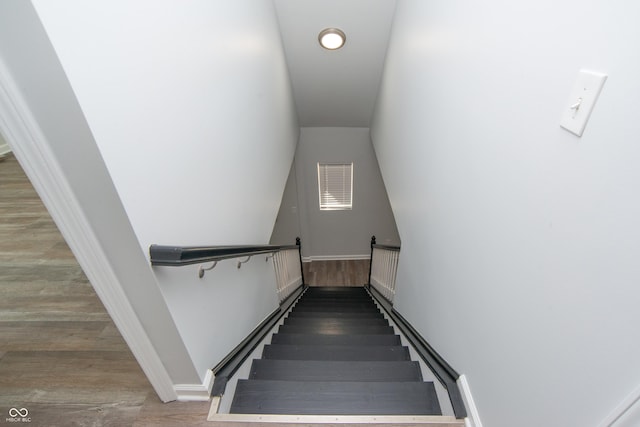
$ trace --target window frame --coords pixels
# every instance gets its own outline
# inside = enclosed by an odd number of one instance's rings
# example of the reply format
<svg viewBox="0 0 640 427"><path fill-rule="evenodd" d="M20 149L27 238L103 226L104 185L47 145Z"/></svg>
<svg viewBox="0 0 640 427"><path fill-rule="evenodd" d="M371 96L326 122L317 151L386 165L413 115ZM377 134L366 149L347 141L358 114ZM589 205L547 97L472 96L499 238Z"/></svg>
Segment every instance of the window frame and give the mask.
<svg viewBox="0 0 640 427"><path fill-rule="evenodd" d="M341 211L353 209L353 182L354 166L353 162L347 163L335 163L317 162L318 192L319 207L321 211ZM329 179L339 179L339 171L332 178L328 173L331 168L336 168L341 166L342 172L342 180L338 183L332 183L332 185L343 187L340 192L336 187L333 194L328 192ZM325 192L337 201L333 203L327 203L328 196L322 197ZM349 177L346 179L345 172L348 168Z"/></svg>

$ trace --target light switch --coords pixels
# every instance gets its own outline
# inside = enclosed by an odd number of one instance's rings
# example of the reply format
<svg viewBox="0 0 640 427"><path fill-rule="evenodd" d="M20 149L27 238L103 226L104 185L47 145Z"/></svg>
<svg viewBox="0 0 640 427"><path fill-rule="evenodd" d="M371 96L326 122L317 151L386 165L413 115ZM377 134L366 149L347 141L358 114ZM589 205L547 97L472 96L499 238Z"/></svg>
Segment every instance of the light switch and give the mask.
<svg viewBox="0 0 640 427"><path fill-rule="evenodd" d="M562 118L560 124L563 128L573 133L578 136L581 136L608 75L591 71L581 70L562 114Z"/></svg>

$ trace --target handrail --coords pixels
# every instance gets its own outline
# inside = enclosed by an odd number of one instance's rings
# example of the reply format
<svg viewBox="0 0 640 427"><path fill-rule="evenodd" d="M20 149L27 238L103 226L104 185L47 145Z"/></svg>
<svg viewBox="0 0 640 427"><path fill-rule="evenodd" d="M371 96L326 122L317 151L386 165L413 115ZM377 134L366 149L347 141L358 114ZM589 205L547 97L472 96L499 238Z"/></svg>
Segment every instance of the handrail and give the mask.
<svg viewBox="0 0 640 427"><path fill-rule="evenodd" d="M399 252L401 248L400 246L396 246L377 244L373 244L371 248L380 249L391 251L395 251ZM376 237L374 236L373 236L374 238Z"/></svg>
<svg viewBox="0 0 640 427"><path fill-rule="evenodd" d="M152 244L149 249L151 265L156 266L181 266L216 261L233 258L250 256L259 254L272 253L288 249L298 249L298 245L250 245L228 246L169 246Z"/></svg>
<svg viewBox="0 0 640 427"><path fill-rule="evenodd" d="M439 381L446 389L450 399L456 418L461 419L467 416L466 409L457 381L460 376L455 370L414 328L410 323L393 308L392 304L379 290L374 287L369 287L369 293L394 323L411 344L415 350L434 374Z"/></svg>

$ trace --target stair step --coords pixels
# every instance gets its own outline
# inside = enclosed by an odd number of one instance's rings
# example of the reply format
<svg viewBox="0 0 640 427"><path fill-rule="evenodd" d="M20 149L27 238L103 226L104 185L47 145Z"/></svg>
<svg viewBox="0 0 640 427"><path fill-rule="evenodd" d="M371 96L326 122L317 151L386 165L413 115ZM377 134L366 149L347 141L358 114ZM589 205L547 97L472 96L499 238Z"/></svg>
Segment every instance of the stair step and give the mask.
<svg viewBox="0 0 640 427"><path fill-rule="evenodd" d="M339 294L343 295L346 294L361 294L368 295L368 294L364 287L336 287L323 286L319 287L309 287L304 295L308 294L313 295Z"/></svg>
<svg viewBox="0 0 640 427"><path fill-rule="evenodd" d="M384 319L340 318L308 318L303 317L299 318L286 318L283 325L297 326L322 329L322 330L327 329L345 328L361 326L389 326L388 320Z"/></svg>
<svg viewBox="0 0 640 427"><path fill-rule="evenodd" d="M387 381L397 382L404 381L422 381L421 371L418 363L410 361L315 361L255 359L252 363L249 379L264 380L299 381L374 381L378 382Z"/></svg>
<svg viewBox="0 0 640 427"><path fill-rule="evenodd" d="M293 312L324 312L328 313L337 312L347 312L354 313L358 312L369 313L380 313L379 309L373 306L355 307L334 306L326 305L328 306L308 305L297 305L293 308Z"/></svg>
<svg viewBox="0 0 640 427"><path fill-rule="evenodd" d="M335 312L313 311L295 311L295 310L289 313L288 318L334 318L336 319L347 318L376 319L382 319L384 318L383 314L378 311L374 312L375 311L343 312Z"/></svg>
<svg viewBox="0 0 640 427"><path fill-rule="evenodd" d="M360 306L375 307L375 303L371 300L353 300L331 299L333 300L325 299L308 299L302 298L297 302L296 306L301 305L320 305L333 306L337 305L350 307L351 306Z"/></svg>
<svg viewBox="0 0 640 427"><path fill-rule="evenodd" d="M442 415L433 383L415 382L323 382L252 380L239 380L231 407L231 413L260 414L339 415Z"/></svg>
<svg viewBox="0 0 640 427"><path fill-rule="evenodd" d="M356 326L329 328L320 329L313 327L286 325L281 325L278 330L278 332L283 333L314 334L331 334L329 335L343 334L395 334L393 328L390 326Z"/></svg>
<svg viewBox="0 0 640 427"><path fill-rule="evenodd" d="M314 345L359 345L363 346L378 345L386 345L390 346L397 345L401 345L401 340L399 335L385 334L379 334L369 335L365 334L349 335L310 334L282 333L277 333L272 336L271 343L274 344Z"/></svg>
<svg viewBox="0 0 640 427"><path fill-rule="evenodd" d="M366 294L360 295L307 295L305 294L302 298L306 300L325 301L372 301L372 297Z"/></svg>
<svg viewBox="0 0 640 427"><path fill-rule="evenodd" d="M401 346L386 346L374 345L368 346L346 345L303 345L281 344L270 344L264 346L262 357L264 359L297 360L323 360L346 361L409 361L410 359L408 348Z"/></svg>

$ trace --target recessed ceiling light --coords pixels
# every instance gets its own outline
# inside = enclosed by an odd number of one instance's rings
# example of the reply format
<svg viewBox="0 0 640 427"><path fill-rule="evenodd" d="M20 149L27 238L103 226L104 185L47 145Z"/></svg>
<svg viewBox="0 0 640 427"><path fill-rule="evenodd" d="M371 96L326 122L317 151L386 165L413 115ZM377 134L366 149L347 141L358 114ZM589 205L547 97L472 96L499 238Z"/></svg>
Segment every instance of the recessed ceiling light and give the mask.
<svg viewBox="0 0 640 427"><path fill-rule="evenodd" d="M346 40L346 36L344 32L339 29L333 28L329 28L322 30L319 34L318 39L321 46L326 49L331 50L335 50L341 48L344 44Z"/></svg>

